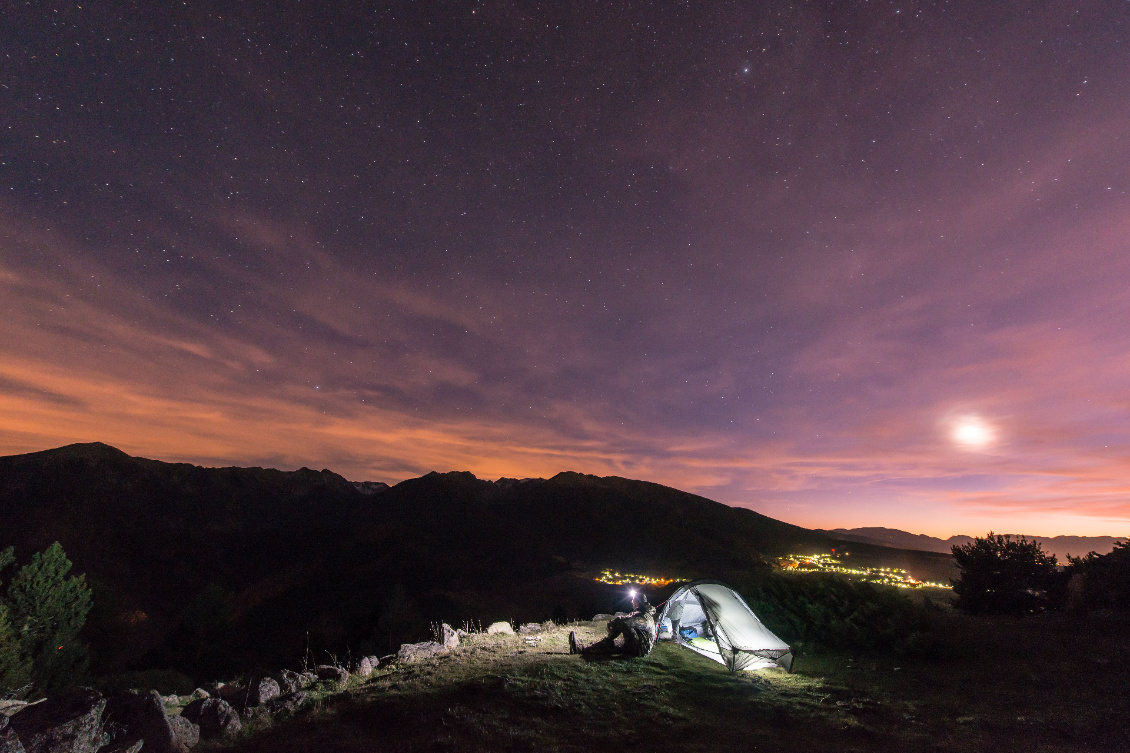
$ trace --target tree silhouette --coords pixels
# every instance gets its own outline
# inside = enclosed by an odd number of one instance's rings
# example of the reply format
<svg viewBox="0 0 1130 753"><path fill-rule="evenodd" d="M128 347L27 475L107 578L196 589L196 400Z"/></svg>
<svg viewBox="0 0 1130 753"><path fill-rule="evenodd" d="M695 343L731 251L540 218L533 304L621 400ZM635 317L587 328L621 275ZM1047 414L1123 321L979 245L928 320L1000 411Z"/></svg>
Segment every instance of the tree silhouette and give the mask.
<svg viewBox="0 0 1130 753"><path fill-rule="evenodd" d="M1048 591L1056 572L1056 557L1044 552L1037 541L990 533L984 538L977 537L971 543L951 548L960 573L953 584L957 607L969 613L988 614L1031 614L1045 609L1048 604Z"/></svg>

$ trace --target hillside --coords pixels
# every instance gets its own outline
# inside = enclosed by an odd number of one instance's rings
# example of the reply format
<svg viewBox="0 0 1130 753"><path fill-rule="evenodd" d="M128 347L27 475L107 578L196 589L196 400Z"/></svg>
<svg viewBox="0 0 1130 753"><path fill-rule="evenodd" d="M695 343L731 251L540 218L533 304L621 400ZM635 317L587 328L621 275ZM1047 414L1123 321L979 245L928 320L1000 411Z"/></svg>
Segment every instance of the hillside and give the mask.
<svg viewBox="0 0 1130 753"><path fill-rule="evenodd" d="M974 540L971 536L957 535L944 539L882 527L864 527L849 529L838 528L826 532L831 536L846 541L879 545L897 548L944 553L949 553L953 546L964 545ZM1069 555L1080 556L1092 551L1102 554L1110 553L1116 543L1127 539L1107 536L1092 537L1068 536L1043 537L1019 534L1012 534L1038 542L1046 552L1055 555L1064 563Z"/></svg>
<svg viewBox="0 0 1130 753"><path fill-rule="evenodd" d="M547 480L485 482L468 473L428 474L385 489L380 485L356 485L329 471L202 467L136 458L103 444L85 444L0 459L0 546L14 544L21 559L57 540L94 585L96 608L87 625L97 671L160 666L206 677L241 666L278 666L307 650L379 650L426 633L429 621L566 619L616 609L623 590L593 582L602 567L689 578L738 576L763 567L765 558L800 551L823 551L841 545L829 536L653 483L564 473ZM950 557L853 544L853 558L905 567L925 578L949 572Z"/></svg>

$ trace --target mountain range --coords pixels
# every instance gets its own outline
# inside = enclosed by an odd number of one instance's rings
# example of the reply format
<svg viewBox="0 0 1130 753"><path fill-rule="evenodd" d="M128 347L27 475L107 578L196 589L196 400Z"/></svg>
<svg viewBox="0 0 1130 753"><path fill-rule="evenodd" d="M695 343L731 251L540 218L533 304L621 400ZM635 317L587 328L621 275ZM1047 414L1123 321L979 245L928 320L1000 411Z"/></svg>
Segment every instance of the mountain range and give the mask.
<svg viewBox="0 0 1130 753"><path fill-rule="evenodd" d="M0 547L14 545L21 562L57 540L93 586L96 606L86 625L96 671L106 672L160 666L205 678L235 667L280 666L307 651L383 650L399 639L423 639L430 621L570 619L624 607L624 590L595 581L603 568L669 578L738 577L767 567L766 562L779 555L828 551L842 544L825 532L809 530L654 483L565 472L548 479L484 481L467 472L433 473L396 484L353 483L330 471L203 467L133 457L105 444L93 443L0 458ZM899 550L863 542L851 546L853 562L903 567L922 579L943 580L953 573L952 557L944 554ZM654 601L664 597L663 589L652 589Z"/></svg>
<svg viewBox="0 0 1130 753"><path fill-rule="evenodd" d="M957 535L944 539L882 527L863 527L850 529L838 528L827 531L828 535L845 541L878 545L904 549L944 553L949 553L953 547L968 544L974 540L972 536ZM1123 542L1128 539L1105 536L1093 537L1069 536L1044 537L1027 535L1023 537L1040 543L1044 551L1055 555L1061 563L1066 563L1068 555L1082 556L1092 551L1102 554L1110 553L1116 542Z"/></svg>

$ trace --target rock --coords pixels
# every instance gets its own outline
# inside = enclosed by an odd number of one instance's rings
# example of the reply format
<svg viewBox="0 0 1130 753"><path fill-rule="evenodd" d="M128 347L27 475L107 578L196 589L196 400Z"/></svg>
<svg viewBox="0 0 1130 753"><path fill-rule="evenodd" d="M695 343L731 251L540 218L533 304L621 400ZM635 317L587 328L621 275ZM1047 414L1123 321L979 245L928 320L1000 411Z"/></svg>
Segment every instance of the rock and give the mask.
<svg viewBox="0 0 1130 753"><path fill-rule="evenodd" d="M236 707L242 707L248 695L248 688L231 683L217 685L217 692L219 697Z"/></svg>
<svg viewBox="0 0 1130 753"><path fill-rule="evenodd" d="M290 693L300 689L301 685L300 675L294 671L284 669L271 675L272 679L274 679L279 686L280 690L280 694Z"/></svg>
<svg viewBox="0 0 1130 753"><path fill-rule="evenodd" d="M436 656L447 652L448 649L442 644L433 641L418 643L401 645L397 654L397 660L401 662L412 662Z"/></svg>
<svg viewBox="0 0 1130 753"><path fill-rule="evenodd" d="M6 718L16 713L29 704L27 702L13 699L0 699L0 716Z"/></svg>
<svg viewBox="0 0 1130 753"><path fill-rule="evenodd" d="M180 698L174 694L163 698L164 705L171 705L175 706L180 705Z"/></svg>
<svg viewBox="0 0 1130 753"><path fill-rule="evenodd" d="M320 680L330 681L339 685L343 685L348 682L350 675L348 671L340 667L329 665L317 665L315 669L317 676Z"/></svg>
<svg viewBox="0 0 1130 753"><path fill-rule="evenodd" d="M441 624L442 640L444 647L449 649L458 647L460 643L460 638L456 630L446 623Z"/></svg>
<svg viewBox="0 0 1130 753"><path fill-rule="evenodd" d="M271 715L284 714L292 714L302 707L312 702L314 696L304 691L297 691L276 697L266 703L266 709Z"/></svg>
<svg viewBox="0 0 1130 753"><path fill-rule="evenodd" d="M528 623L520 626L518 633L521 635L527 635L542 632L542 626L537 623Z"/></svg>
<svg viewBox="0 0 1130 753"><path fill-rule="evenodd" d="M170 718L167 714L162 697L154 690L147 694L128 692L119 694L107 700L102 718L110 741L102 753L115 753L129 749L140 741L144 742L143 748L146 753L186 753L199 739L198 731L186 729L186 724L196 728L188 719Z"/></svg>
<svg viewBox="0 0 1130 753"><path fill-rule="evenodd" d="M26 749L23 746L18 736L14 730L6 726L7 717L5 716L0 718L4 720L4 726L0 726L0 753L26 753Z"/></svg>
<svg viewBox="0 0 1130 753"><path fill-rule="evenodd" d="M250 706L258 706L281 694L280 686L275 680L269 677L264 677L252 683L249 689L246 704Z"/></svg>
<svg viewBox="0 0 1130 753"><path fill-rule="evenodd" d="M363 656L357 664L357 674L363 677L367 677L373 674L381 665L381 661L380 657L370 656ZM366 673L365 666L368 663L368 669Z"/></svg>
<svg viewBox="0 0 1130 753"><path fill-rule="evenodd" d="M222 736L229 736L240 731L242 727L239 717L234 708L224 700L216 698L195 700L183 709L181 716L198 725L200 739L210 739Z"/></svg>
<svg viewBox="0 0 1130 753"><path fill-rule="evenodd" d="M289 670L283 670L281 674L283 674L287 677L288 681L294 687L290 690L284 692L291 692L309 687L318 681L318 675L313 671L305 671L300 673Z"/></svg>
<svg viewBox="0 0 1130 753"><path fill-rule="evenodd" d="M601 613L596 615L591 620L595 622L600 621L607 621L613 619L613 615Z"/></svg>
<svg viewBox="0 0 1130 753"><path fill-rule="evenodd" d="M514 631L510 624L506 622L495 622L488 627L486 632L493 635L495 634L514 635Z"/></svg>
<svg viewBox="0 0 1130 753"><path fill-rule="evenodd" d="M181 716L170 716L169 721L174 733L174 749L181 748L187 751L193 747L199 742L200 736L200 729L198 725Z"/></svg>
<svg viewBox="0 0 1130 753"><path fill-rule="evenodd" d="M79 689L36 704L27 705L9 719L9 730L17 735L20 746L27 753L94 753L109 741L102 728L102 713L107 703L101 695L89 689ZM12 744L8 745L14 750L20 750Z"/></svg>
<svg viewBox="0 0 1130 753"><path fill-rule="evenodd" d="M190 702L193 700L202 699L211 697L209 693L205 690L201 688L196 688L193 692L188 698L187 701Z"/></svg>

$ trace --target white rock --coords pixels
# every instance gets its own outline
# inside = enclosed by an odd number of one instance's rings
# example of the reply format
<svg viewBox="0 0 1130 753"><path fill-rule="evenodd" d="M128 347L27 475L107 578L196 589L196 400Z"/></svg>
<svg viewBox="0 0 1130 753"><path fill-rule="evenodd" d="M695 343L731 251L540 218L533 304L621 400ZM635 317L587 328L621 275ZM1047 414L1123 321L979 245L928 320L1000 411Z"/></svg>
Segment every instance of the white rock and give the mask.
<svg viewBox="0 0 1130 753"><path fill-rule="evenodd" d="M398 661L405 662L412 662L446 653L448 649L442 644L432 641L412 644L404 644L400 646L397 656Z"/></svg>
<svg viewBox="0 0 1130 753"><path fill-rule="evenodd" d="M500 621L492 624L488 627L486 632L489 634L497 634L514 635L514 631L509 623Z"/></svg>
<svg viewBox="0 0 1130 753"><path fill-rule="evenodd" d="M459 646L460 642L460 638L457 632L450 626L445 623L441 625L442 635L442 642L445 648L454 648Z"/></svg>

